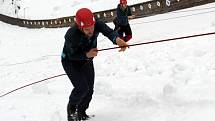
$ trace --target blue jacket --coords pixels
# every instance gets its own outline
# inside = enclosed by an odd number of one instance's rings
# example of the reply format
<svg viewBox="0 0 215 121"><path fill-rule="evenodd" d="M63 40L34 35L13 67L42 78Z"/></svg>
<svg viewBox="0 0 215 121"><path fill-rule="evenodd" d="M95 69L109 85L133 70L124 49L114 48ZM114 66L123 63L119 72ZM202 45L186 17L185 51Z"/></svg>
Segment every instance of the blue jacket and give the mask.
<svg viewBox="0 0 215 121"><path fill-rule="evenodd" d="M129 24L128 20L128 16L131 16L132 15L131 10L129 6L126 7L125 10L122 10L120 6L120 4L118 4L116 12L117 14L118 25L121 26L125 26Z"/></svg>
<svg viewBox="0 0 215 121"><path fill-rule="evenodd" d="M97 47L97 38L100 32L115 44L116 44L116 39L119 35L104 23L105 22L100 21L96 21L94 31L94 33L92 37L88 39L85 35L75 24L69 28L65 35L65 41L62 54L61 57L62 59L73 60L88 60L93 58L88 58L86 55L86 53L92 49Z"/></svg>

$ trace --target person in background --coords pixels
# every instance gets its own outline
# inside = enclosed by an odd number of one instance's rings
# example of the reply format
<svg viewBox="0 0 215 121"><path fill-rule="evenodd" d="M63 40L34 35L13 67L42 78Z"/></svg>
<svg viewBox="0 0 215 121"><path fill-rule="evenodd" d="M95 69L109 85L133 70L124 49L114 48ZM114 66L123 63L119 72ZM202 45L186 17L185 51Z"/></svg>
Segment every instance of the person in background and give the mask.
<svg viewBox="0 0 215 121"><path fill-rule="evenodd" d="M130 8L127 4L127 0L120 0L120 4L117 5L116 14L118 15L114 18L113 22L115 26L114 30L117 31L120 36L125 42L129 41L132 37L132 31L129 23L129 19L131 19L135 18L135 15L132 15ZM125 33L125 37L124 35Z"/></svg>
<svg viewBox="0 0 215 121"><path fill-rule="evenodd" d="M17 17L18 19L19 15L18 17L19 13L20 9L21 9L20 4L20 0L14 0L16 1L12 0L12 5L14 5L14 13Z"/></svg>
<svg viewBox="0 0 215 121"><path fill-rule="evenodd" d="M97 56L98 52L97 47L97 38L100 32L115 44L120 47L120 52L125 50L129 47L124 40L120 38L118 34L104 23L105 22L95 20L93 13L87 8L82 8L77 11L74 20L75 24L71 26L68 30L65 35L65 41L63 49L61 56L61 60L63 68L65 71L73 86L74 87L70 95L69 100L67 107L67 113L68 121L85 120L89 119L89 115L86 114L86 110L87 110L91 101L94 89L94 82L95 74L94 69L93 58Z"/></svg>

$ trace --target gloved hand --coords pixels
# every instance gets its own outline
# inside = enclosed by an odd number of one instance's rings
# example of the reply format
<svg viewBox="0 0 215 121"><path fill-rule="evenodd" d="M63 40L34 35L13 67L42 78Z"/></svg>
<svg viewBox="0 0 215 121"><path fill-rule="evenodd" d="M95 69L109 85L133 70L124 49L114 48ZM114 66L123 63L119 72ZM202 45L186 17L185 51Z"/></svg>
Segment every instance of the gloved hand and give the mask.
<svg viewBox="0 0 215 121"><path fill-rule="evenodd" d="M117 37L116 41L117 45L121 48L119 51L119 52L124 51L128 48L129 48L128 44L122 39L118 37Z"/></svg>
<svg viewBox="0 0 215 121"><path fill-rule="evenodd" d="M132 16L128 16L129 21L130 19L134 19L135 17L135 15L130 15Z"/></svg>
<svg viewBox="0 0 215 121"><path fill-rule="evenodd" d="M89 59L90 58L97 56L98 51L97 48L92 48L88 53L87 51L86 55Z"/></svg>

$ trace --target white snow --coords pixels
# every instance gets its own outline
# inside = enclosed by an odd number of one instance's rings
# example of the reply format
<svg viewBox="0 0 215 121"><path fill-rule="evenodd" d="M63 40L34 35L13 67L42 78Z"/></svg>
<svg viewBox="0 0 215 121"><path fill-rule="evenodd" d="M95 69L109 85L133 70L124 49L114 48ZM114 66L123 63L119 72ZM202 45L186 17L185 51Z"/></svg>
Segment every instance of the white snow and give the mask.
<svg viewBox="0 0 215 121"><path fill-rule="evenodd" d="M215 40L214 42L215 35L206 36L153 44L131 47L127 51L120 53L116 50L102 51L94 60L96 74L95 83L95 92L93 98L87 113L97 115L91 121L215 121L215 98L214 94L215 88ZM28 29L10 25L0 22L0 95L12 90L18 87L56 75L64 73L60 60L60 56L64 42L64 35L68 28L46 29ZM67 76L61 76L17 91L6 96L0 99L0 121L66 121L66 107L70 93L73 87ZM215 3L210 4L197 7L150 17L132 20L130 22L133 32L133 39L128 43L131 44L152 41L215 31L215 18L214 14L215 8L201 10L201 9L215 6ZM73 10L71 14L75 13L76 9L84 5L93 6L94 11L113 7L118 3L115 1L110 1L115 5L108 5L109 0L86 0L86 2L75 0L70 3L67 1L60 3L46 0L47 4L50 3L49 6L37 8L48 12L41 13L35 12L36 4L41 4L42 0L37 1L25 1L30 9L34 9L30 15L30 10L26 18L49 18L54 17L69 16L68 11ZM100 49L114 46L108 39L101 35L98 37L98 48ZM209 12L207 13L184 17L179 17L203 12ZM53 11L57 5L59 10L56 14ZM109 26L113 28L113 23L108 23ZM176 18L166 20L166 18ZM186 12L181 11L193 10ZM128 3L136 3L132 1Z"/></svg>
<svg viewBox="0 0 215 121"><path fill-rule="evenodd" d="M48 19L60 17L69 16L73 16L79 8L86 7L90 9L95 12L111 9L116 8L119 1L113 0L86 0L82 1L78 0L32 0L13 0L18 2L15 2L15 4L12 4L12 0L3 0L5 1L1 0L0 3L0 14L5 14L14 17L32 19ZM141 3L150 0L129 0L128 3L129 5L139 3ZM17 16L14 12L17 5L19 5L21 6Z"/></svg>

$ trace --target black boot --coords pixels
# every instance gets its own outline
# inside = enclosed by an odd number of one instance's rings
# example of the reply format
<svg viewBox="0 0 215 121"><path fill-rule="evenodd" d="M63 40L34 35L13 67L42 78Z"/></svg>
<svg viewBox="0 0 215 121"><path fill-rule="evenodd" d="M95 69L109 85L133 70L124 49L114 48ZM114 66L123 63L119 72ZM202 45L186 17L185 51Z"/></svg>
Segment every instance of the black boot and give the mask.
<svg viewBox="0 0 215 121"><path fill-rule="evenodd" d="M78 106L74 106L69 103L67 106L67 113L68 121L78 121L78 117L77 108L76 107Z"/></svg>
<svg viewBox="0 0 215 121"><path fill-rule="evenodd" d="M78 111L78 118L80 121L85 120L91 119L90 118L90 116L85 113L87 112L83 111Z"/></svg>

